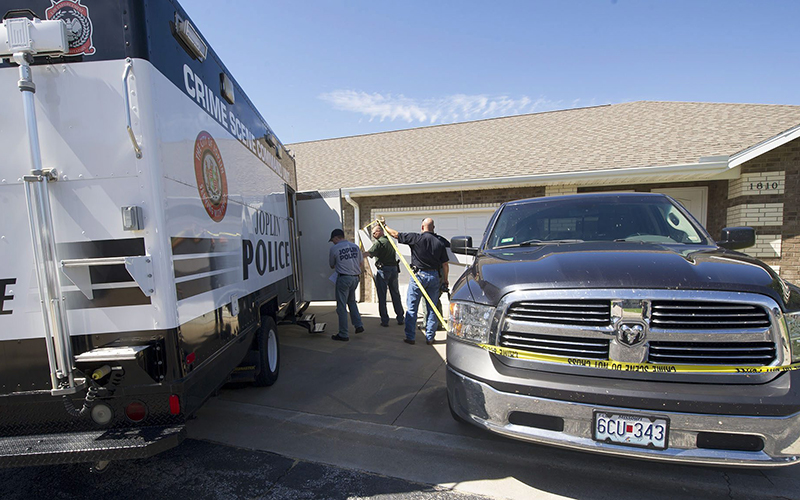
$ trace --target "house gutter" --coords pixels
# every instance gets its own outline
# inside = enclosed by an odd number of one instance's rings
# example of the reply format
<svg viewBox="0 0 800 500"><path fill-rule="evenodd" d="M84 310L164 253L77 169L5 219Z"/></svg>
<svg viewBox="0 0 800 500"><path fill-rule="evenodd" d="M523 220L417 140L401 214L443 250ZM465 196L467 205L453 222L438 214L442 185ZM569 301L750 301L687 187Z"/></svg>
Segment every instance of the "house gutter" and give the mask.
<svg viewBox="0 0 800 500"><path fill-rule="evenodd" d="M346 201L354 207L358 215L359 211L358 204L352 200L352 196L365 196L392 195L460 190L477 190L516 187L558 185L568 184L575 185L613 184L622 180L629 181L642 181L654 177L672 176L676 175L686 177L674 181L712 179L730 179L739 177L738 171L734 171L727 156L701 158L697 163L662 166L599 170L588 172L550 173L519 176L418 183L341 188ZM357 218L355 227L359 227Z"/></svg>

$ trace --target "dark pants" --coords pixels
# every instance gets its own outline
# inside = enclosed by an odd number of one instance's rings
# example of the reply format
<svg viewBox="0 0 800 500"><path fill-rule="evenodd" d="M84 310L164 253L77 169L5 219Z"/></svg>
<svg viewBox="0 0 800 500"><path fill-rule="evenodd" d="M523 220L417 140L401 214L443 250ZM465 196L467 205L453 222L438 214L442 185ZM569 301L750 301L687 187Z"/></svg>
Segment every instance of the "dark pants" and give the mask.
<svg viewBox="0 0 800 500"><path fill-rule="evenodd" d="M339 325L338 336L348 338L348 311L354 327L363 327L363 323L358 308L355 296L355 292L359 282L359 276L339 275L336 282L336 298L337 304L336 308Z"/></svg>
<svg viewBox="0 0 800 500"><path fill-rule="evenodd" d="M381 324L388 325L389 321L389 317L387 307L387 287L390 295L397 322L403 322L404 314L399 292L398 275L399 272L396 266L392 265L379 268L375 277L376 289L379 307L379 312L381 320Z"/></svg>
<svg viewBox="0 0 800 500"><path fill-rule="evenodd" d="M437 292L436 297L430 297L434 300L436 308L439 312L443 314L442 306L441 301L441 292ZM442 325L437 316L436 319L436 323L435 330L439 330L443 329ZM425 300L424 304L427 310L431 306Z"/></svg>
<svg viewBox="0 0 800 500"><path fill-rule="evenodd" d="M415 340L417 314L420 301L425 301L424 297L420 288L412 277L408 287L407 300L407 309L405 320L405 334L407 339L411 340ZM415 274L429 297L434 298L439 289L439 279L438 274L434 271L419 271ZM437 318L433 310L429 308L426 314L426 340L433 340L435 335Z"/></svg>

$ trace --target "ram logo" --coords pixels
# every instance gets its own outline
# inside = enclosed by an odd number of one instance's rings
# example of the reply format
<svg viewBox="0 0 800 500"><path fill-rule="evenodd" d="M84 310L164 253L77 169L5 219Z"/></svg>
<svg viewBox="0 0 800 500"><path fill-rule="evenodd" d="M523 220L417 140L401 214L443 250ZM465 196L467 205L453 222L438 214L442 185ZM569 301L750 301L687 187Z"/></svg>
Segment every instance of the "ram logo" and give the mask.
<svg viewBox="0 0 800 500"><path fill-rule="evenodd" d="M619 323L616 329L616 337L618 342L623 345L630 346L636 345L644 341L646 334L644 325L640 323Z"/></svg>

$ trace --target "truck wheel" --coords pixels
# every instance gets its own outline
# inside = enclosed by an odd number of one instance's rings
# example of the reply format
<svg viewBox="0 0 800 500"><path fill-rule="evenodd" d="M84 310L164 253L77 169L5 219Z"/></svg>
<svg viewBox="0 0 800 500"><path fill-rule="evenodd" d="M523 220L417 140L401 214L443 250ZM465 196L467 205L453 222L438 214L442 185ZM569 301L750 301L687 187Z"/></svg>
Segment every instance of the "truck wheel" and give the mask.
<svg viewBox="0 0 800 500"><path fill-rule="evenodd" d="M278 377L280 360L279 344L276 325L274 321L271 317L266 316L262 318L262 324L257 333L257 339L259 368L258 373L255 378L254 385L258 387L270 386L274 384Z"/></svg>

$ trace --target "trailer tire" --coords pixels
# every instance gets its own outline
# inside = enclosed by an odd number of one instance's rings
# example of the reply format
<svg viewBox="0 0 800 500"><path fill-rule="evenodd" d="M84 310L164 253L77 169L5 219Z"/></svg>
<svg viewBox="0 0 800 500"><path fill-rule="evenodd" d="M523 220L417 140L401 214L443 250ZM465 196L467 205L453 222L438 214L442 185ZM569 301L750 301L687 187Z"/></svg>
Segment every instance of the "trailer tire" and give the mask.
<svg viewBox="0 0 800 500"><path fill-rule="evenodd" d="M258 387L272 386L278 378L280 365L280 351L276 325L274 320L268 316L263 316L261 327L258 331L256 341L258 349L258 359L259 365L257 375L255 376L254 385Z"/></svg>

